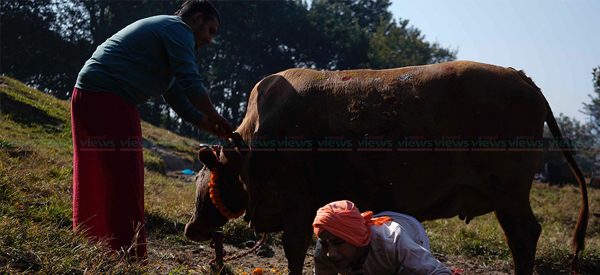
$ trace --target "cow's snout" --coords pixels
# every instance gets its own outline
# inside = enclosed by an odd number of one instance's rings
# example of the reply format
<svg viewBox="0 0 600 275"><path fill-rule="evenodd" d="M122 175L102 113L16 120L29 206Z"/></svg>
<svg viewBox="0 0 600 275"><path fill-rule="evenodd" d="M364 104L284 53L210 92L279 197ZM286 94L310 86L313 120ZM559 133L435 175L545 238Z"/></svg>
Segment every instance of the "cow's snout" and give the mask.
<svg viewBox="0 0 600 275"><path fill-rule="evenodd" d="M200 231L195 224L196 223L188 222L186 225L184 230L184 234L188 239L199 242L206 241L210 239L211 235L210 233L205 233Z"/></svg>

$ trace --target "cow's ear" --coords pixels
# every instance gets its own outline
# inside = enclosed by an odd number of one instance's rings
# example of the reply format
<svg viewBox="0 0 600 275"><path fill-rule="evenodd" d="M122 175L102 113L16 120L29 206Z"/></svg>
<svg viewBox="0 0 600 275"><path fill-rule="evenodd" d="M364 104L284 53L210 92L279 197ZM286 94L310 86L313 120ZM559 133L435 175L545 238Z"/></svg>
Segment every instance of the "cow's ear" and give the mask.
<svg viewBox="0 0 600 275"><path fill-rule="evenodd" d="M217 165L218 161L217 157L215 154L213 149L208 147L204 147L199 150L198 155L199 158L202 164L206 166L208 169L212 169Z"/></svg>

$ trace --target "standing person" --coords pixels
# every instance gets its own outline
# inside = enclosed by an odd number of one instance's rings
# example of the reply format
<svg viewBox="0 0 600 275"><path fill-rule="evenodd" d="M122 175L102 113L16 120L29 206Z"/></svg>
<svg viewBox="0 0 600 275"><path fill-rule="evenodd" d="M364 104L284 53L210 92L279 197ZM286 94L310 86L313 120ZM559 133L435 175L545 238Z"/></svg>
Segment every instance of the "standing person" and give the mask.
<svg viewBox="0 0 600 275"><path fill-rule="evenodd" d="M216 112L202 83L195 57L195 50L210 43L220 24L220 16L212 4L204 0L186 0L174 16L160 15L139 20L119 31L99 46L80 71L71 100L71 117L73 144L73 229L82 231L94 240L107 240L112 249L125 252L137 259L146 258L146 233L144 227L144 169L142 155L140 118L136 106L149 98L161 95L180 117L202 129L220 137L228 137L233 130L227 121Z"/></svg>
<svg viewBox="0 0 600 275"><path fill-rule="evenodd" d="M316 275L331 274L371 274L375 275L396 274L452 274L449 268L433 257L429 249L429 241L422 225L413 217L398 213L387 211L374 218L372 212L368 211L361 214L351 201L343 200L330 203L320 208L313 223L314 232L318 238L314 255L314 270Z"/></svg>

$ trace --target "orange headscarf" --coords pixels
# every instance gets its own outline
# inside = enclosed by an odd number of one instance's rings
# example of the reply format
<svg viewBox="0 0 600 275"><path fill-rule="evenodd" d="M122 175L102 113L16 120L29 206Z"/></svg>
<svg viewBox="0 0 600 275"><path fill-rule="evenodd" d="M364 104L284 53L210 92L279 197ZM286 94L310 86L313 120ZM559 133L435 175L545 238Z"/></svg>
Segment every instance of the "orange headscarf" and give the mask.
<svg viewBox="0 0 600 275"><path fill-rule="evenodd" d="M321 232L325 230L339 238L355 246L360 247L368 245L370 241L370 225L381 225L391 220L390 217L385 216L374 218L372 211L367 211L361 214L352 202L347 200L343 200L330 203L320 208L317 212L313 225L314 232L318 237Z"/></svg>

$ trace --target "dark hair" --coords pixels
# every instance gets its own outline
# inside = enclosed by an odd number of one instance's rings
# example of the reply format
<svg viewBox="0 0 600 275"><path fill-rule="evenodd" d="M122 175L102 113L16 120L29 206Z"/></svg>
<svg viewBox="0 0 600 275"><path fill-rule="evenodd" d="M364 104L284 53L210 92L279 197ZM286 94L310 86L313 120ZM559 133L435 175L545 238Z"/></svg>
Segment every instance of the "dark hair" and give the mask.
<svg viewBox="0 0 600 275"><path fill-rule="evenodd" d="M185 0L178 11L175 12L175 15L180 16L184 21L193 15L200 12L210 20L216 18L219 23L221 22L220 15L214 6L207 0Z"/></svg>

